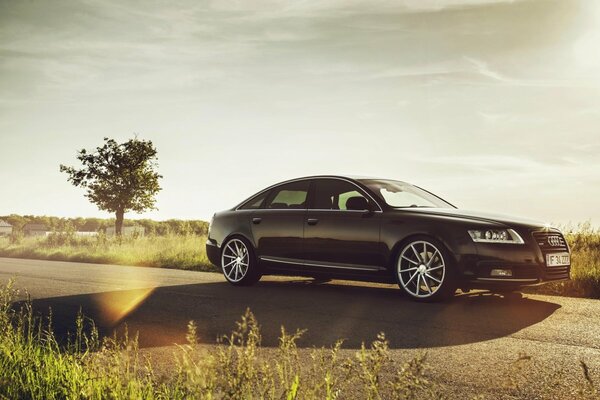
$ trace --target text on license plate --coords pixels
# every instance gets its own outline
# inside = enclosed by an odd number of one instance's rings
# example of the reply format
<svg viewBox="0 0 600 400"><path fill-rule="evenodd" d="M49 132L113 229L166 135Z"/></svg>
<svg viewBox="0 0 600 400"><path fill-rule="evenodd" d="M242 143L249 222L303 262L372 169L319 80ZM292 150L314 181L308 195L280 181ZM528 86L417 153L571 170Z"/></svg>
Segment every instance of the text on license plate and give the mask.
<svg viewBox="0 0 600 400"><path fill-rule="evenodd" d="M563 253L556 253L546 254L546 263L548 267L561 266L570 265L570 257L569 253L565 252Z"/></svg>

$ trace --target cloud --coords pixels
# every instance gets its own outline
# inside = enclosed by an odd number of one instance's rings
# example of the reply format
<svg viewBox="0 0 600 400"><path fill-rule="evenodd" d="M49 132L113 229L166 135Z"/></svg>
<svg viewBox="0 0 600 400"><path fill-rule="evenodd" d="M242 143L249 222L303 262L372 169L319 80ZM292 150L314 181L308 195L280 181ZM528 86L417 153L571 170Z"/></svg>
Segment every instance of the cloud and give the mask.
<svg viewBox="0 0 600 400"><path fill-rule="evenodd" d="M454 75L464 72L465 68L455 61L444 61L444 62L425 64L426 65L404 66L398 66L378 71L368 76L367 79L373 79L408 78L430 77L434 77Z"/></svg>
<svg viewBox="0 0 600 400"><path fill-rule="evenodd" d="M513 172L538 171L546 167L546 163L542 163L533 159L502 154L480 154L476 155L444 156L439 156L431 160L424 160L425 163L441 164L451 168L455 168L459 167L468 170L478 170L484 172L495 172L502 171Z"/></svg>
<svg viewBox="0 0 600 400"><path fill-rule="evenodd" d="M475 72L485 77L502 82L509 82L509 80L501 74L491 69L487 63L477 59L465 56L463 58L468 62L475 68Z"/></svg>
<svg viewBox="0 0 600 400"><path fill-rule="evenodd" d="M515 190L523 194L536 178L564 191L567 203L570 178L592 183L599 165L596 126L600 126L598 81L594 63L573 60L574 51L584 58L595 42L588 32L596 29L574 2L552 1L399 0L379 1L178 1L175 5L163 2L92 0L76 2L58 0L51 2L0 2L0 115L5 136L0 138L0 145L10 150L38 143L31 151L41 171L55 171L58 153L95 143L104 134L126 135L133 131L148 133L161 149L161 167L170 178L161 205L161 217L190 216L198 211L204 216L244 195L231 189L240 168L258 179L245 183L246 188L309 172L327 172L334 168L372 175L398 175L443 183L460 176L466 181L457 190L475 198L492 175L513 182L512 175L518 175L525 184ZM222 170L218 176L202 175L193 189L184 171ZM21 169L22 157L4 161L2 171ZM40 202L40 212L52 212L36 191L22 195ZM188 196L202 199L201 204L183 204ZM260 161L248 163L248 154L259 154ZM83 200L79 197L64 202L66 208ZM15 186L21 177L5 176ZM38 187L31 177L31 189Z"/></svg>
<svg viewBox="0 0 600 400"><path fill-rule="evenodd" d="M234 0L214 0L207 3L208 8L214 11L225 12L251 12L260 13L266 16L315 16L324 12L343 12L347 13L362 12L369 10L376 10L380 12L437 12L450 9L486 6L497 4L512 4L516 0L324 0L316 2L303 0L283 3L277 0L258 0L254 1Z"/></svg>
<svg viewBox="0 0 600 400"><path fill-rule="evenodd" d="M541 124L549 122L548 116L543 116L534 115L530 113L520 113L512 112L510 113L506 112L502 113L498 112L489 112L479 111L478 113L486 123L493 125L504 123L518 124L522 126L524 124L528 124L529 127L532 124Z"/></svg>

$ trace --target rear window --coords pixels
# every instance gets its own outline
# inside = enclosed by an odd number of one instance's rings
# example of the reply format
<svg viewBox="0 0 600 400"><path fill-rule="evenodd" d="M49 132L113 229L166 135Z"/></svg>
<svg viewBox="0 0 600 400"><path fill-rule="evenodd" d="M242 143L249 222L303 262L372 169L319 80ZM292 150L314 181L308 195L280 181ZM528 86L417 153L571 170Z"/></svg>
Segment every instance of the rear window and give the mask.
<svg viewBox="0 0 600 400"><path fill-rule="evenodd" d="M308 194L309 181L299 181L285 184L273 189L268 197L264 208L273 209L302 209L306 208L306 202Z"/></svg>
<svg viewBox="0 0 600 400"><path fill-rule="evenodd" d="M240 209L260 209L265 201L265 200L269 193L269 191L266 192L261 194L251 199L241 206Z"/></svg>

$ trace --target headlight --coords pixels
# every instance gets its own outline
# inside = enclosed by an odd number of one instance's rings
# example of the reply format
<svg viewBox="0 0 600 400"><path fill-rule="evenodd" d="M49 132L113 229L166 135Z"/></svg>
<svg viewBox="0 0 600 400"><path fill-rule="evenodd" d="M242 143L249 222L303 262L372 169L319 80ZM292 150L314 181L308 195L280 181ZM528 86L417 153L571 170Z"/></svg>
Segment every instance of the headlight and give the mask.
<svg viewBox="0 0 600 400"><path fill-rule="evenodd" d="M523 244L524 242L521 236L515 231L511 229L487 229L483 230L469 230L468 232L474 242L489 243L496 243L519 244Z"/></svg>

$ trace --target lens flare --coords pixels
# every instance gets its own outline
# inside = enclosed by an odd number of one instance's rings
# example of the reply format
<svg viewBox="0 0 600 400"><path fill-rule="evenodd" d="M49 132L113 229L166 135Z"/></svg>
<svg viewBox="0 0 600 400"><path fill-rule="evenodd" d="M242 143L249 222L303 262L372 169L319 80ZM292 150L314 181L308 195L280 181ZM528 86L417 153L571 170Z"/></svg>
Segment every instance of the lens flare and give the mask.
<svg viewBox="0 0 600 400"><path fill-rule="evenodd" d="M99 316L103 324L113 325L117 324L140 306L153 292L158 285L147 273L143 267L132 267L125 270L114 284L114 289L93 295L94 302L98 310Z"/></svg>
<svg viewBox="0 0 600 400"><path fill-rule="evenodd" d="M155 289L153 288L146 288L142 289L135 289L102 293L95 295L94 298L96 304L100 312L100 318L104 324L111 325L115 325L141 305Z"/></svg>

